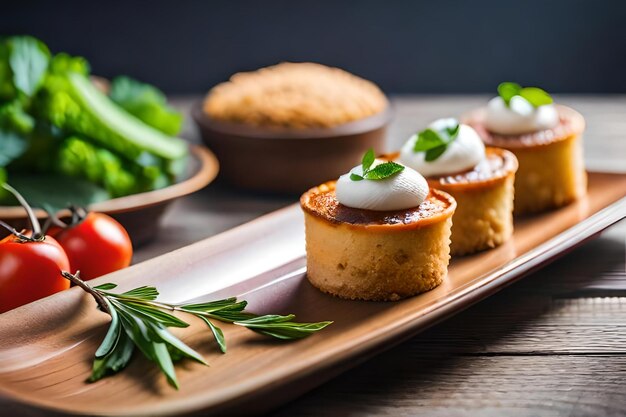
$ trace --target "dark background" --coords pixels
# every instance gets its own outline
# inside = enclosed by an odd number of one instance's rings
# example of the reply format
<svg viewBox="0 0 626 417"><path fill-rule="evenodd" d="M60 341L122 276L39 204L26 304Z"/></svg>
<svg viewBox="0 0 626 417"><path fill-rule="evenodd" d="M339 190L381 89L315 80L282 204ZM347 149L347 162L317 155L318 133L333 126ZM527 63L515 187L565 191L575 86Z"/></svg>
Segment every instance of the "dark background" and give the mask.
<svg viewBox="0 0 626 417"><path fill-rule="evenodd" d="M168 93L201 93L236 71L249 70L283 61L314 61L343 68L377 82L385 91L393 93L464 93L493 91L498 82L505 80L517 81L525 85L539 85L551 92L626 93L626 1L558 0L500 1L496 0L392 1L298 1L294 0L222 1L47 1L3 1L0 17L0 34L31 34L41 38L56 52L61 51L85 56L91 62L94 73L105 76L127 74L158 85Z"/></svg>

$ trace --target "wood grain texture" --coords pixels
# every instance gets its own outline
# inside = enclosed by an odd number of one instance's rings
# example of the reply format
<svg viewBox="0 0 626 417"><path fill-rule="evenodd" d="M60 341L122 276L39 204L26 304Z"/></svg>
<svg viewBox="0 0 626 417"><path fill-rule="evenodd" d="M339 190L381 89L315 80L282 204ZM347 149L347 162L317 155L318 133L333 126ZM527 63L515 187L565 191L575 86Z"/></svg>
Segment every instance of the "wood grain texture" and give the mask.
<svg viewBox="0 0 626 417"><path fill-rule="evenodd" d="M531 416L624 415L626 398L623 382L626 376L623 325L626 321L623 298L626 294L625 248L626 222L622 222L568 256L452 319L351 371L278 411L277 415L320 415ZM295 201L295 197L272 197L238 193L216 184L177 203L166 217L160 239L136 252L136 261L145 260L220 232ZM626 98L621 96L600 97L558 97L562 102L579 110L587 118L586 149L588 165L617 170L626 168L626 117ZM390 149L428 121L446 114L458 114L484 102L486 97L449 97L403 97L395 99L396 119L391 128L388 145ZM24 415L28 410L20 408L18 413L8 405L0 403L0 415ZM178 101L183 108L188 107L197 97ZM186 137L197 137L192 125L187 125Z"/></svg>
<svg viewBox="0 0 626 417"><path fill-rule="evenodd" d="M237 295L248 300L250 309L259 313L294 313L303 321L334 320L333 325L310 338L290 343L267 340L237 326L223 326L230 352L223 356L209 340L208 329L198 320L193 320L189 328L175 331L191 346L205 356L211 368L185 362L177 371L182 389L177 392L168 387L156 368L145 360L135 359L122 374L86 385L94 352L102 336L108 317L94 308L94 300L75 288L0 315L0 395L26 403L65 412L114 415L169 415L194 412L257 411L285 402L309 387L323 382L338 371L381 351L504 287L532 268L540 267L567 248L579 243L622 218L626 210L626 175L590 173L587 197L565 208L516 221L514 238L498 248L470 256L452 259L444 284L428 292L396 303L346 301L323 294L310 285L304 275L304 241L301 209L297 206L292 206L234 230L93 281L94 286L108 281L119 283L122 290L141 285L157 285L163 299L172 302L199 302ZM436 353L442 350L435 345L429 349Z"/></svg>

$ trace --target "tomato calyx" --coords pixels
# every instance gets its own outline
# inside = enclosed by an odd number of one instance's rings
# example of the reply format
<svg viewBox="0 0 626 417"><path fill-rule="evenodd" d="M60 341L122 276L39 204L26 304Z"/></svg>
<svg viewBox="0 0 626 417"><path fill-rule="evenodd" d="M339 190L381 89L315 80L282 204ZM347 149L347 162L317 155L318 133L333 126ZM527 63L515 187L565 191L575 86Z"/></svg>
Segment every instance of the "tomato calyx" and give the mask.
<svg viewBox="0 0 626 417"><path fill-rule="evenodd" d="M45 235L42 231L39 221L30 206L22 195L18 191L5 182L2 186L5 190L9 191L18 201L25 210L32 228L32 234L29 236L23 233L19 232L14 228L2 221L0 221L0 225L9 231L9 232L16 237L19 243L36 242L41 242L45 240Z"/></svg>
<svg viewBox="0 0 626 417"><path fill-rule="evenodd" d="M70 211L70 218L67 222L63 220L58 217L53 213L48 211L48 218L44 226L44 231L48 231L49 227L53 225L62 229L68 229L78 225L86 219L90 212L83 207L71 205L66 208Z"/></svg>

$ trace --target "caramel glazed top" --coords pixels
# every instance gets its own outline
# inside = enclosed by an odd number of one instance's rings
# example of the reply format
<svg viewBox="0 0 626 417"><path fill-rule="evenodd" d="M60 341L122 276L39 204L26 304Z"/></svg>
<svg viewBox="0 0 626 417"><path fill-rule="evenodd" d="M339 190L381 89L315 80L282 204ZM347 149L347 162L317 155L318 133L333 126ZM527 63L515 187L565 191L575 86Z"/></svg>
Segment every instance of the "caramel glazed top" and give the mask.
<svg viewBox="0 0 626 417"><path fill-rule="evenodd" d="M431 187L443 189L444 191L471 188L479 188L501 180L513 174L517 171L518 165L517 159L513 153L501 148L487 147L485 151L485 158L475 166L468 170L456 173L439 176L432 176L426 178Z"/></svg>
<svg viewBox="0 0 626 417"><path fill-rule="evenodd" d="M570 138L574 135L580 135L583 131L585 127L585 122L583 116L576 111L566 106L560 105L555 105L559 116L559 123L553 128L525 134L515 135L505 135L497 134L486 129L484 122L486 112L484 108L473 111L462 117L462 122L467 124L475 129L486 145L500 147L510 149L519 149L535 147L549 144Z"/></svg>
<svg viewBox="0 0 626 417"><path fill-rule="evenodd" d="M444 192L432 189L426 199L419 206L407 209L392 211L374 211L348 207L338 202L335 193L335 181L331 181L311 189L301 196L300 202L304 212L337 225L344 224L359 228L364 227L371 229L398 230L402 229L423 227L451 217L456 207L456 202L451 196Z"/></svg>
<svg viewBox="0 0 626 417"><path fill-rule="evenodd" d="M479 188L505 178L513 174L517 171L518 165L517 159L513 153L501 148L487 147L485 151L485 158L478 164L470 169L440 176L434 176L426 177L430 187L441 189L445 191L469 188ZM396 152L380 156L379 159L393 161L397 161L400 153Z"/></svg>

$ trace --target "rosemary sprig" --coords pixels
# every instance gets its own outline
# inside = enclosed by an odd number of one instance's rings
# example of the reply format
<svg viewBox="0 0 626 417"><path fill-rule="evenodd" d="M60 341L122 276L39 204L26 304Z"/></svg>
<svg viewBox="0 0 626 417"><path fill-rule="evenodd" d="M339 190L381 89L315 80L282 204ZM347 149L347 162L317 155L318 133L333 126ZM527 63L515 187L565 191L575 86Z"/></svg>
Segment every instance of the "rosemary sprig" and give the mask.
<svg viewBox="0 0 626 417"><path fill-rule="evenodd" d="M177 389L179 387L174 367L175 361L185 358L207 365L202 356L171 333L167 328L172 327L185 328L190 324L169 313L177 311L198 317L207 324L221 352L226 353L226 341L222 330L212 322L217 321L239 325L261 334L285 340L292 340L306 337L326 327L333 322L299 323L294 321L295 315L258 315L244 311L247 305L246 301L239 301L235 297L210 302L193 304L170 304L156 301L159 294L155 287L143 286L121 293L110 292L118 286L112 282L93 287L81 279L79 273L62 272L63 276L93 296L98 304L100 309L111 316L111 321L106 335L95 354L90 382L96 381L104 377L118 372L126 367L137 349L149 360L157 364L171 385Z"/></svg>

